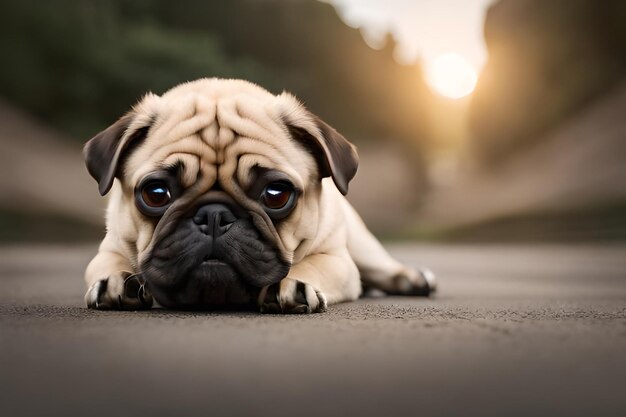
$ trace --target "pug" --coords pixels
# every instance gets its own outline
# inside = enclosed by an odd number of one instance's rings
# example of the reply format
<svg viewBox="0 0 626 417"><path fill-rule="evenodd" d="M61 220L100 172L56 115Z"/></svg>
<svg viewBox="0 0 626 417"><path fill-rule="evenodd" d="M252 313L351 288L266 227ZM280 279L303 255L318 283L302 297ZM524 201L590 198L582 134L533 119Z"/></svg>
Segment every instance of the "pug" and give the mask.
<svg viewBox="0 0 626 417"><path fill-rule="evenodd" d="M306 109L294 96L286 92L276 96L251 82L211 78L181 84L160 96L148 93L129 112L85 144L84 155L88 171L97 182L101 196L109 194L105 237L85 273L88 289L84 299L89 308L130 310L151 308L154 302L163 307L181 309L256 309L264 313L313 313L326 311L328 305L357 299L364 288L374 288L393 295L429 296L436 288L433 273L405 266L391 257L367 228L344 196L359 164L356 148L334 129Z"/></svg>

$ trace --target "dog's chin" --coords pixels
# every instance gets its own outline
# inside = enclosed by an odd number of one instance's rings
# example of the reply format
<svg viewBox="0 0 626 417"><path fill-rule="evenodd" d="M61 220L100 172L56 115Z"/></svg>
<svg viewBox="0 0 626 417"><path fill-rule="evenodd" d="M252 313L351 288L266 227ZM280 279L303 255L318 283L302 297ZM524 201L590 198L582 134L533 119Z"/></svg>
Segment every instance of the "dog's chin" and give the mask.
<svg viewBox="0 0 626 417"><path fill-rule="evenodd" d="M147 281L155 299L159 304L167 308L186 309L215 309L234 308L239 309L253 306L254 297L258 289L244 282L232 266L222 261L214 259L210 259L202 262L180 279L177 285L163 285L155 284L156 280L147 277Z"/></svg>

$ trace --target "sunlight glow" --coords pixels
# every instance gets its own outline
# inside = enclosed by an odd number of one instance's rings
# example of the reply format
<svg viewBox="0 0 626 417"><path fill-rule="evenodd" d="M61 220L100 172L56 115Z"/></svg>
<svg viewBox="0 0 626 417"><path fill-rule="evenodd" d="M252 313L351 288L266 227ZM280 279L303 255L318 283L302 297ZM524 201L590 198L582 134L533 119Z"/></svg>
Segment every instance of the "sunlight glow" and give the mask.
<svg viewBox="0 0 626 417"><path fill-rule="evenodd" d="M437 57L426 65L426 81L432 90L448 98L458 99L467 96L474 90L477 80L477 75L476 71L473 67L465 58L458 54L454 53L447 53Z"/></svg>

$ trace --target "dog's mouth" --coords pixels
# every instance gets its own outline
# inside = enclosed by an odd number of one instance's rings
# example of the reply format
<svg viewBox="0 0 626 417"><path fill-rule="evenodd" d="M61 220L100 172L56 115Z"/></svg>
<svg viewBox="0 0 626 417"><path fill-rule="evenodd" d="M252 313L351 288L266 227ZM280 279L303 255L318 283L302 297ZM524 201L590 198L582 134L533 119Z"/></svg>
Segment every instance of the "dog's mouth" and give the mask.
<svg viewBox="0 0 626 417"><path fill-rule="evenodd" d="M264 241L249 220L240 219L233 223L219 236L209 235L195 224L192 219L182 219L174 232L158 241L151 255L143 265L144 276L156 301L165 307L191 309L217 308L252 305L260 288L278 282L287 275L290 266L281 260L275 247Z"/></svg>
<svg viewBox="0 0 626 417"><path fill-rule="evenodd" d="M216 267L229 266L227 263L218 259L212 258L208 256L206 256L202 261L199 266L208 267Z"/></svg>
<svg viewBox="0 0 626 417"><path fill-rule="evenodd" d="M223 260L207 257L195 261L195 265L190 268L177 268L174 263L169 267L163 264L156 268L153 261L144 273L146 282L156 301L164 307L182 309L210 309L253 307L252 302L258 288L246 283L233 266Z"/></svg>

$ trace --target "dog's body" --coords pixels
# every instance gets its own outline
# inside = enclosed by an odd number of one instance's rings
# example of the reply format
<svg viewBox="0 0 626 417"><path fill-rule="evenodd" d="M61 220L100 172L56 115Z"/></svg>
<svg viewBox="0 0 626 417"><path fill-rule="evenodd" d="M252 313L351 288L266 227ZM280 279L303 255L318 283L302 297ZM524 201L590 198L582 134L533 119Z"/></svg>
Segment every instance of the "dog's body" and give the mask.
<svg viewBox="0 0 626 417"><path fill-rule="evenodd" d="M432 274L408 268L391 258L343 196L359 164L354 147L332 128L306 110L294 97L286 93L276 96L251 83L235 80L203 79L176 87L160 97L149 93L130 113L92 139L85 148L87 167L100 186L103 195L112 190L107 213L107 234L86 272L88 306L93 308L134 309L151 307L153 297L163 306L178 308L242 307L257 306L264 312L301 313L324 311L327 304L357 299L363 284L392 294L427 295L435 288Z"/></svg>

